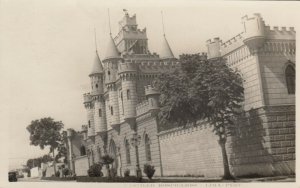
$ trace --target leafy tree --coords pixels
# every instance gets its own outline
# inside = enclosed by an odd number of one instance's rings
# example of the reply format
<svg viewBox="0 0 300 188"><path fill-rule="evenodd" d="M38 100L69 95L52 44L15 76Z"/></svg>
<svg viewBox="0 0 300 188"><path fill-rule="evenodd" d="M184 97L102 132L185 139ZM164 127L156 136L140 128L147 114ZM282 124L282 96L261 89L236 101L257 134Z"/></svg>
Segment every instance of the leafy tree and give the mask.
<svg viewBox="0 0 300 188"><path fill-rule="evenodd" d="M54 121L54 119L49 117L45 118L43 118L39 120L33 120L30 125L27 126L27 129L30 134L30 144L35 146L39 146L43 150L46 146L50 146L50 153L54 154L53 155L53 158L55 158L55 150L62 142L62 137L60 132L64 126L62 122L60 121ZM55 161L54 159L54 170L56 173Z"/></svg>
<svg viewBox="0 0 300 188"><path fill-rule="evenodd" d="M57 152L58 152L55 158L55 159L57 163L60 158L64 157L64 163L67 164L67 150L66 146L67 140L67 136L65 131L64 130L61 134L62 142L60 143L59 144L57 148Z"/></svg>
<svg viewBox="0 0 300 188"><path fill-rule="evenodd" d="M174 72L165 73L159 76L155 81L155 85L161 92L160 100L161 104L161 110L158 115L159 120L161 125L171 125L180 126L195 125L198 120L205 120L211 122L214 127L214 132L218 137L218 141L222 151L224 170L224 179L231 179L232 177L230 173L228 159L225 146L227 136L230 135L235 125L235 119L241 114L241 102L244 100L243 95L243 90L241 77L234 71L228 67L223 59L209 60L205 60L198 54L189 55L187 54L180 55L181 66L175 69Z"/></svg>
<svg viewBox="0 0 300 188"><path fill-rule="evenodd" d="M107 170L108 176L109 177L111 177L111 173L109 165L113 163L114 161L114 159L109 155L105 155L101 157L100 164L101 164L105 165Z"/></svg>

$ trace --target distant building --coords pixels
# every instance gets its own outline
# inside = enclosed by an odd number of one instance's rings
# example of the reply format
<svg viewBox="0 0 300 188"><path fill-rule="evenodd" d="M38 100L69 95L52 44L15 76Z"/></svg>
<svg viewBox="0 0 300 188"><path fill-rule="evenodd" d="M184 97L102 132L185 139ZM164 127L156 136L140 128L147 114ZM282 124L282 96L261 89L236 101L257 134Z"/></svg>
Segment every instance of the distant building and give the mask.
<svg viewBox="0 0 300 188"><path fill-rule="evenodd" d="M91 80L91 92L84 95L84 105L87 111L87 126L83 126L81 131L68 130L68 153L71 169L78 175L87 175L87 170L89 166L99 161L101 156L107 153L115 159L112 166L119 176L123 176L125 170L129 169L132 175L136 173L137 163L142 168L145 163L154 165L156 170L155 176L193 175L211 177L222 176L223 172L222 154L216 138L209 123L200 121L198 126L189 128L176 128L162 131L157 120L157 113L159 109L159 93L152 85L153 79L163 72L170 71L180 64L174 56L165 36L161 40L161 50L159 54L149 52L146 29L138 29L135 15L131 16L127 12L119 23L119 32L113 39L111 35L106 51L105 57L101 62L96 50L94 64L89 76ZM239 70L240 74L244 81L246 118L241 118L239 128L234 136L230 137L227 144L231 172L236 176L250 174L274 175L295 173L295 32L293 28L288 29L284 27L280 30L276 27L272 30L264 22L258 13L251 18L246 16L242 19L244 26L244 31L224 44L220 39L216 38L207 42L208 52L208 58L226 58L229 67ZM133 147L134 138L140 142L138 147ZM202 58L207 58L205 53Z"/></svg>

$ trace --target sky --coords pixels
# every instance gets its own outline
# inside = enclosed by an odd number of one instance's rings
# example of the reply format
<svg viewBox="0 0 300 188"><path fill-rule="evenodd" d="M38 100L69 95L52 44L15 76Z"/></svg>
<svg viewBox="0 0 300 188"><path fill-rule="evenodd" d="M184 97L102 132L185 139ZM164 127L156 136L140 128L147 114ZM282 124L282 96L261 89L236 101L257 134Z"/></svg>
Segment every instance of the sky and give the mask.
<svg viewBox="0 0 300 188"><path fill-rule="evenodd" d="M139 28L146 27L150 51L159 53L160 45L163 34L161 15L162 10L164 15L165 31L168 41L176 57L183 53L197 53L206 51L205 41L218 36L224 41L229 39L242 31L241 18L246 14L250 16L254 13L261 13L267 25L274 26L296 27L299 5L283 2L238 2L176 1L127 1L72 0L17 0L1 0L0 5L0 59L1 107L0 111L2 120L1 143L6 146L8 162L11 169L26 163L27 159L41 156L49 152L47 148L43 150L29 144L29 134L26 129L32 120L38 119L49 116L64 123L65 129L69 128L80 129L82 124L86 124L86 115L83 103L83 93L89 92L89 79L88 75L91 70L95 53L94 28L96 28L97 44L101 60L106 51L105 47L109 36L108 7L110 12L112 34L116 36L118 29L118 23L124 15L123 8L127 9L130 15L136 14ZM4 159L7 155L1 155L0 160Z"/></svg>

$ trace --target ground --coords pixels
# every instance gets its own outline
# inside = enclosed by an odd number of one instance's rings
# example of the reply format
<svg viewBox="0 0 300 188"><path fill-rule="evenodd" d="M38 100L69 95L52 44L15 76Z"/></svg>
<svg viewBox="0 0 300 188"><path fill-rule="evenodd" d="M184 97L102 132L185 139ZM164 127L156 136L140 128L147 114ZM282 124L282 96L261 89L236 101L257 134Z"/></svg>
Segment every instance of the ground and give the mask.
<svg viewBox="0 0 300 188"><path fill-rule="evenodd" d="M186 183L191 182L191 183L202 182L208 182L212 183L225 182L229 183L234 182L239 182L243 183L252 182L295 182L295 176L278 176L277 177L273 177L253 178L243 178L235 180L222 180L221 178L217 178L189 177L163 177L155 178L152 180L154 184L155 183L159 182L164 183L173 183L178 182L178 183L182 182ZM19 177L18 182L58 182L56 181L42 180L42 179L38 177L33 177L35 178L20 178ZM73 181L62 181L65 182L75 182L75 180L71 180Z"/></svg>

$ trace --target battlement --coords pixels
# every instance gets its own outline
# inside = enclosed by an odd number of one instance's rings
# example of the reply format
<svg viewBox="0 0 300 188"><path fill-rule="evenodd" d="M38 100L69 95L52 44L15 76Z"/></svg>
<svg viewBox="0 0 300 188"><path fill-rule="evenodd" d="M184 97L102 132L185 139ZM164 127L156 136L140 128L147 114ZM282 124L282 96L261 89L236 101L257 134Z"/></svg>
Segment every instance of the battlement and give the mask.
<svg viewBox="0 0 300 188"><path fill-rule="evenodd" d="M148 86L145 86L145 94L146 96L153 95L159 95L160 93L157 89L150 85L146 85Z"/></svg>
<svg viewBox="0 0 300 188"><path fill-rule="evenodd" d="M120 29L121 29L125 26L135 26L137 25L136 18L136 14L135 14L131 16L129 16L129 15L126 11L125 15L121 21L119 21Z"/></svg>
<svg viewBox="0 0 300 188"><path fill-rule="evenodd" d="M224 42L217 37L217 38L207 40L206 43L208 51L208 58L212 58L219 57L223 56L231 52L244 45L247 45L251 49L258 49L264 44L266 39L292 40L295 40L295 32L294 27L289 27L287 30L287 27L282 27L274 26L271 30L270 26L266 26L264 21L260 14L256 13L251 17L248 17L248 15L243 16L242 21L244 25L244 31L238 34L232 38Z"/></svg>
<svg viewBox="0 0 300 188"><path fill-rule="evenodd" d="M151 60L159 60L159 55L157 53L147 54L131 54L127 52L123 52L122 55L123 58L126 59L142 60L144 61L148 59Z"/></svg>
<svg viewBox="0 0 300 188"><path fill-rule="evenodd" d="M89 93L85 93L84 95L83 93L84 103L88 103L92 101L92 95Z"/></svg>
<svg viewBox="0 0 300 188"><path fill-rule="evenodd" d="M149 109L149 104L148 100L146 100L136 105L136 115L138 116L145 113L149 111L150 107Z"/></svg>
<svg viewBox="0 0 300 188"><path fill-rule="evenodd" d="M137 71L136 64L127 60L128 61L126 61L123 63L119 64L118 68L118 72L119 74L126 73L135 72Z"/></svg>

